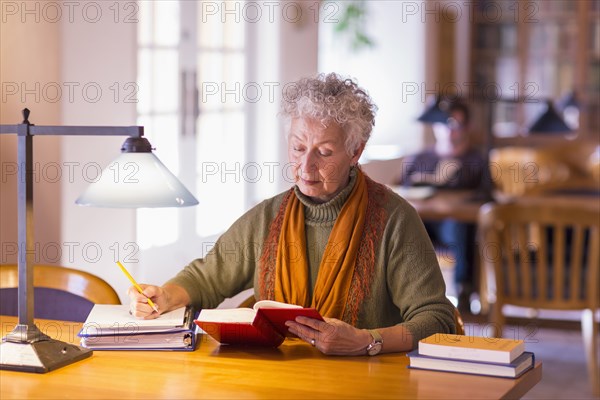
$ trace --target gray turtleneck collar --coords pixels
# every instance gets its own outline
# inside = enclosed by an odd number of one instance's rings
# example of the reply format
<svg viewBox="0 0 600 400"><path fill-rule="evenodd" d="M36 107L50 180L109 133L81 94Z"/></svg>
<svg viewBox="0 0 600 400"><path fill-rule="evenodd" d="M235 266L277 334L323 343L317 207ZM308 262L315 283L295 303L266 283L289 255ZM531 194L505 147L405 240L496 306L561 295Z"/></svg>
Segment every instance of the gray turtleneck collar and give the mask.
<svg viewBox="0 0 600 400"><path fill-rule="evenodd" d="M294 187L294 192L298 198L305 207L305 219L307 222L318 223L325 223L335 221L343 206L349 197L352 190L356 182L357 176L357 170L355 166L350 169L350 179L346 187L339 192L334 198L324 203L317 203L301 192L297 186Z"/></svg>

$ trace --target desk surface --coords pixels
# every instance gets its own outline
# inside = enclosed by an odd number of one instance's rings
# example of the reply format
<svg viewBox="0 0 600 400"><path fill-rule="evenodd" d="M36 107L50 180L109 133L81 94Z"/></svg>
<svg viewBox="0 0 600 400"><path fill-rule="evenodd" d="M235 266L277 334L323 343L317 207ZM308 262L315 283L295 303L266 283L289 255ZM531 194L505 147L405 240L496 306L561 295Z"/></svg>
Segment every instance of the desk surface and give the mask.
<svg viewBox="0 0 600 400"><path fill-rule="evenodd" d="M121 352L95 351L90 358L46 374L34 374L0 370L0 396L3 400L17 398L76 398L80 399L103 398L281 398L309 399L328 398L471 398L484 399L521 397L542 379L542 367L539 361L534 368L517 380L407 369L408 358L402 354L389 354L372 357L338 357L324 356L317 350L304 342L288 340L278 349L219 347L215 341L204 336L195 352ZM76 334L81 327L80 323L39 320L38 327L45 333L65 341L76 342ZM3 336L12 329L16 321L15 317L0 317Z"/></svg>
<svg viewBox="0 0 600 400"><path fill-rule="evenodd" d="M437 190L432 196L424 199L407 199L416 210L423 220L440 220L450 218L464 222L468 222L475 223L477 220L479 208L486 202L476 197L477 192L469 190Z"/></svg>
<svg viewBox="0 0 600 400"><path fill-rule="evenodd" d="M423 220L440 220L450 218L463 222L467 222L476 223L480 207L487 202L477 198L477 192L469 190L437 190L432 196L424 199L407 199L416 210ZM585 208L600 209L600 198L596 195L584 195L576 193L554 193L550 192L543 195L518 197L518 201L522 203L530 203L534 204L547 203L551 203L576 208ZM509 199L498 199L499 202L512 201Z"/></svg>

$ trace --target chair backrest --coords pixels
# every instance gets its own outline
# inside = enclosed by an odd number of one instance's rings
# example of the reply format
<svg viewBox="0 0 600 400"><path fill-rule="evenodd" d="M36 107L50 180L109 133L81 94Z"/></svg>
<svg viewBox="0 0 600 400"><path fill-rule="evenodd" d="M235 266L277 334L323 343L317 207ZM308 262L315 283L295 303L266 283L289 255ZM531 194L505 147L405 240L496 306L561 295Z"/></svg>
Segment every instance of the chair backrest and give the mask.
<svg viewBox="0 0 600 400"><path fill-rule="evenodd" d="M498 204L488 203L481 208L478 221L479 227L481 259L483 267L488 270L494 270L497 304L510 304L524 307L558 309L595 309L599 307L600 283L599 235L600 223L600 212L597 208L571 207L567 205L552 204L549 200L540 199L533 201Z"/></svg>
<svg viewBox="0 0 600 400"><path fill-rule="evenodd" d="M513 198L542 192L548 190L562 187L570 178L573 172L570 166L557 157L554 151L550 149L546 149L522 147L505 147L492 149L489 154L490 174L494 184L497 197L502 198Z"/></svg>
<svg viewBox="0 0 600 400"><path fill-rule="evenodd" d="M238 306L238 308L252 308L256 302L256 300L253 294L247 298L242 301Z"/></svg>
<svg viewBox="0 0 600 400"><path fill-rule="evenodd" d="M94 275L84 271L63 267L43 265L34 265L34 314L36 318L55 319L83 322L94 304L121 304L118 294L106 281ZM17 315L17 309L18 267L14 264L0 265L0 314L7 315Z"/></svg>
<svg viewBox="0 0 600 400"><path fill-rule="evenodd" d="M600 153L596 142L582 139L562 141L549 145L534 147L516 146L500 147L492 149L489 154L489 161L490 175L494 183L495 189L494 196L500 201L518 198L522 196L537 195L550 191L561 190L584 190L597 191L600 174L598 167L600 163Z"/></svg>
<svg viewBox="0 0 600 400"><path fill-rule="evenodd" d="M456 332L454 332L458 335L464 335L465 331L464 322L459 310L455 306L454 311L454 317Z"/></svg>

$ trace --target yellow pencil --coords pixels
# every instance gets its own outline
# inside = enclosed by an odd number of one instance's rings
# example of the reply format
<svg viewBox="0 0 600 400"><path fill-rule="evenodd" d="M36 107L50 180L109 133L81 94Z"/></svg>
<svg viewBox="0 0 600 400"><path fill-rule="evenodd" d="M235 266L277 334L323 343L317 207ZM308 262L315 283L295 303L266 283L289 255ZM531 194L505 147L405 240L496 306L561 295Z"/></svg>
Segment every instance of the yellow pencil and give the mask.
<svg viewBox="0 0 600 400"><path fill-rule="evenodd" d="M140 294L144 295L142 289L139 285L135 280L125 268L120 261L116 261L117 264L136 289L137 289ZM154 302L149 298L147 298L147 301L150 306L158 313L159 312L158 308Z"/></svg>

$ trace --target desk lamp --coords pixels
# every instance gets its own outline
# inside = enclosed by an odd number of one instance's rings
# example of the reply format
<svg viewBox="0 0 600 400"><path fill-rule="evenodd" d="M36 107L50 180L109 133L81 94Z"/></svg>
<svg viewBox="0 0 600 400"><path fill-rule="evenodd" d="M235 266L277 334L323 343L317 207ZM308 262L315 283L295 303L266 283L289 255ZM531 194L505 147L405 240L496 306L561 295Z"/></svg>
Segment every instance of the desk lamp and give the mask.
<svg viewBox="0 0 600 400"><path fill-rule="evenodd" d="M559 99L556 104L558 109L562 115L564 121L571 129L576 130L579 128L579 120L581 104L578 99L576 94L574 91L570 91Z"/></svg>
<svg viewBox="0 0 600 400"><path fill-rule="evenodd" d="M18 323L12 332L4 338L0 348L0 369L45 373L91 356L91 350L52 339L40 331L33 321L34 308L33 261L35 256L33 234L33 136L39 135L90 136L128 136L122 148L122 155L114 161L130 167L133 173L126 179L110 179L115 175L103 172L102 177L90 186L75 203L82 205L113 207L181 207L196 205L198 201L154 155L150 143L143 136L143 127L139 126L122 127L118 126L37 126L29 122L29 109L23 109L23 123L15 125L0 125L0 134L17 134L18 138L17 146L19 175L17 191L18 247Z"/></svg>
<svg viewBox="0 0 600 400"><path fill-rule="evenodd" d="M567 134L573 132L573 130L558 113L553 105L552 101L549 97L531 98L520 98L501 98L488 102L488 118L487 122L488 136L488 141L491 149L493 141L493 136L496 131L495 126L496 111L494 106L499 103L508 104L531 104L535 102L545 103L545 110L539 114L529 126L518 130L521 134L542 135L552 135ZM514 133L508 136L516 136Z"/></svg>
<svg viewBox="0 0 600 400"><path fill-rule="evenodd" d="M436 96L434 101L429 104L423 113L416 119L421 122L430 124L437 123L447 123L449 116L447 112L442 109L441 105L442 101L440 96Z"/></svg>
<svg viewBox="0 0 600 400"><path fill-rule="evenodd" d="M571 132L573 131L565 122L557 112L554 107L551 100L546 100L546 110L541 114L539 116L529 128L527 132L534 134L540 133L553 134L559 134Z"/></svg>

